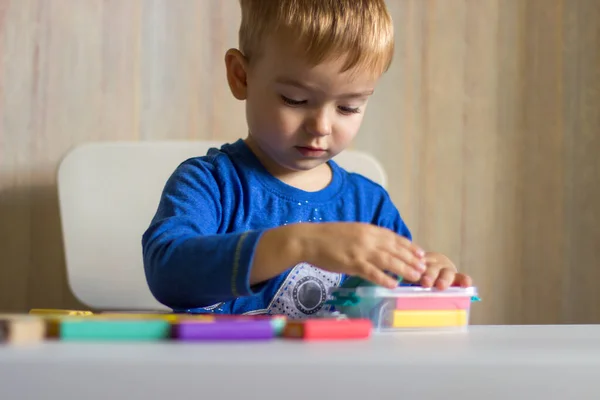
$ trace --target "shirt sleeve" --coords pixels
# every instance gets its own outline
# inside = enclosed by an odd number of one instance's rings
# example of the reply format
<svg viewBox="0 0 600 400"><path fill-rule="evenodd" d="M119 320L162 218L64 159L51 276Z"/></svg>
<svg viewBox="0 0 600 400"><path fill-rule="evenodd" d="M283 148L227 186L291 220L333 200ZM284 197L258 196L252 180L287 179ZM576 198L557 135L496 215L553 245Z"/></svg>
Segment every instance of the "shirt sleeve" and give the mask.
<svg viewBox="0 0 600 400"><path fill-rule="evenodd" d="M142 237L142 246L145 276L151 292L156 299L163 304L174 309L183 309L204 307L235 298L255 294L248 282L255 249L263 231L257 230L235 233L218 233L222 213L221 190L211 171L212 165L203 161L186 161L180 165L166 183L157 211L150 225Z"/></svg>

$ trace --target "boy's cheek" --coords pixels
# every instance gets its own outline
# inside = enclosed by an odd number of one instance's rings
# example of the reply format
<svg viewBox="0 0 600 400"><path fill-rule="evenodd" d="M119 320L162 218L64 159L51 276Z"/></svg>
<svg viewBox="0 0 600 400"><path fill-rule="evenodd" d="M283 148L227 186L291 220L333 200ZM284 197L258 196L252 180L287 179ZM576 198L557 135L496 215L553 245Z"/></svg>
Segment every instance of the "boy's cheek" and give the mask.
<svg viewBox="0 0 600 400"><path fill-rule="evenodd" d="M280 132L286 126L286 118L284 112L276 104L261 103L263 104L256 104L250 109L248 111L247 117L250 128L254 133L261 132L261 133L268 132Z"/></svg>
<svg viewBox="0 0 600 400"><path fill-rule="evenodd" d="M361 125L358 119L355 121L348 121L337 126L334 132L336 133L336 140L337 144L341 146L345 146L349 144L356 136L359 130Z"/></svg>
<svg viewBox="0 0 600 400"><path fill-rule="evenodd" d="M292 134L301 130L303 123L304 118L300 109L294 109L287 107L287 109L283 108L279 108L276 112L271 115L269 119L271 124L275 125L278 129L277 130L282 133Z"/></svg>

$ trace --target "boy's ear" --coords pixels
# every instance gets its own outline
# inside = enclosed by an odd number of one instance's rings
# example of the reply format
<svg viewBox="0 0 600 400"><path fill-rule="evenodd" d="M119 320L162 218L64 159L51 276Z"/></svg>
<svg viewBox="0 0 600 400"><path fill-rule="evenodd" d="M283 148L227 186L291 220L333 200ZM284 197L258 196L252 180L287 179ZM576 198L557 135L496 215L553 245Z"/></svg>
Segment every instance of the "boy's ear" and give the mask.
<svg viewBox="0 0 600 400"><path fill-rule="evenodd" d="M243 54L238 49L230 49L226 52L225 61L227 74L227 78L230 89L234 97L239 100L245 100L247 96L247 61Z"/></svg>

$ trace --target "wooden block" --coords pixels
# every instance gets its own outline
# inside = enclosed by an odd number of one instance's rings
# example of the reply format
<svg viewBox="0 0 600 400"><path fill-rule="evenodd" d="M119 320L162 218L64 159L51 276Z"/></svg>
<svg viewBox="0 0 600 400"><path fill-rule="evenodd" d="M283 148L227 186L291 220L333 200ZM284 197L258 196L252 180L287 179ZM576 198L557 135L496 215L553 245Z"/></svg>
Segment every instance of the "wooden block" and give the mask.
<svg viewBox="0 0 600 400"><path fill-rule="evenodd" d="M17 344L23 344L39 342L43 341L46 335L46 325L43 319L27 315L13 314L0 314L0 343Z"/></svg>
<svg viewBox="0 0 600 400"><path fill-rule="evenodd" d="M64 314L36 314L35 317L43 321L45 325L45 337L48 339L55 339L59 338L60 334L60 328L62 320L77 318L90 318L93 316L80 316Z"/></svg>
<svg viewBox="0 0 600 400"><path fill-rule="evenodd" d="M398 310L393 312L392 328L427 328L450 327L466 326L468 322L468 312L465 310Z"/></svg>
<svg viewBox="0 0 600 400"><path fill-rule="evenodd" d="M283 337L292 339L315 340L335 340L364 339L370 336L372 329L372 324L370 320L366 319L331 319L327 318L323 319L319 318L314 319L300 320L292 320L287 322L283 332Z"/></svg>

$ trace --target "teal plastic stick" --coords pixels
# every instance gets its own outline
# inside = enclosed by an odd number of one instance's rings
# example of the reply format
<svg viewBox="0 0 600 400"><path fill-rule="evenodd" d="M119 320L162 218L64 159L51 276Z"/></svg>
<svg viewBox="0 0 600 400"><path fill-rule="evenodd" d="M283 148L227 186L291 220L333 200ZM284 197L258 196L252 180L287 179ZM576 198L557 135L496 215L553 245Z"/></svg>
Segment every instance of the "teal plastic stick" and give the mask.
<svg viewBox="0 0 600 400"><path fill-rule="evenodd" d="M60 332L59 336L61 340L70 341L149 341L166 339L170 337L171 329L170 322L163 320L65 320L60 322Z"/></svg>

